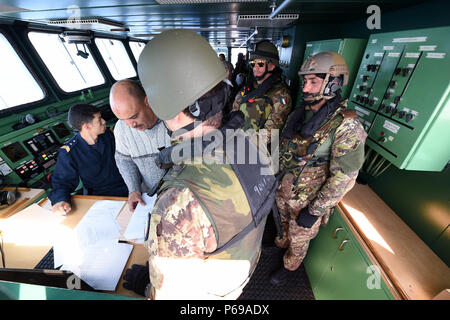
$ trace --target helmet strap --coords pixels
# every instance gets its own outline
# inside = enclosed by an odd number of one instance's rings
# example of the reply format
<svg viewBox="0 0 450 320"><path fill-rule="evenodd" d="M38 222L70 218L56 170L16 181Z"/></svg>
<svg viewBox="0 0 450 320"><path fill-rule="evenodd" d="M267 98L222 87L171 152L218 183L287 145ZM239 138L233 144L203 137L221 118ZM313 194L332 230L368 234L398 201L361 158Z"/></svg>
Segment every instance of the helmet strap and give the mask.
<svg viewBox="0 0 450 320"><path fill-rule="evenodd" d="M320 90L318 93L305 98L305 96L303 99L306 103L310 105L314 105L321 101L324 98L326 98L324 94L324 91L329 81L329 73L327 73L325 78L324 79Z"/></svg>
<svg viewBox="0 0 450 320"><path fill-rule="evenodd" d="M176 137L180 135L195 129L199 125L204 121L208 119L216 114L222 110L227 102L230 91L229 86L225 84L217 93L211 96L195 101L192 105L188 107L190 113L196 120L177 130L172 133L172 137Z"/></svg>

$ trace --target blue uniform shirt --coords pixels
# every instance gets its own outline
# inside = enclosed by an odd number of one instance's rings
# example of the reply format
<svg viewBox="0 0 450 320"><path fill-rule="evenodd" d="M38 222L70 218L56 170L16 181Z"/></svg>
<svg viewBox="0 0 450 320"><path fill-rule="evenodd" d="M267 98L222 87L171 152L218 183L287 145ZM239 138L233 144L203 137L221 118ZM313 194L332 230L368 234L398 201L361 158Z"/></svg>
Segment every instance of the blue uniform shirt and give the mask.
<svg viewBox="0 0 450 320"><path fill-rule="evenodd" d="M116 165L114 156L115 152L115 142L113 133L107 129L105 133L98 136L98 142L94 145L88 145L79 133L72 138L64 145L59 149L57 162L51 178L53 191L49 195L52 205L61 201L65 201L71 204L70 197L72 192L74 192L79 183L79 179L81 178L84 188L88 190L88 194L96 195L115 196L128 196L128 190Z"/></svg>

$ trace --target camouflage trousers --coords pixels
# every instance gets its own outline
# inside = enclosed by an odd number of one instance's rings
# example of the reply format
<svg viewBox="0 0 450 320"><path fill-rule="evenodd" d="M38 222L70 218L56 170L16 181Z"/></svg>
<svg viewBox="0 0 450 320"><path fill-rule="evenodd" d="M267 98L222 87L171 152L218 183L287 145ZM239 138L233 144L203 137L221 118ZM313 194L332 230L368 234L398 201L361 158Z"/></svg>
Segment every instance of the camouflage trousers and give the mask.
<svg viewBox="0 0 450 320"><path fill-rule="evenodd" d="M308 251L310 240L314 239L318 233L321 225L326 225L329 218L329 214L319 217L311 228L305 228L298 225L296 220L301 209L306 207L320 189L321 185L297 188L292 188L295 178L293 174L287 173L283 178L276 195L276 201L282 223L283 239L278 236L275 239L275 244L279 247L288 249L283 257L284 267L289 270L294 271L300 266Z"/></svg>

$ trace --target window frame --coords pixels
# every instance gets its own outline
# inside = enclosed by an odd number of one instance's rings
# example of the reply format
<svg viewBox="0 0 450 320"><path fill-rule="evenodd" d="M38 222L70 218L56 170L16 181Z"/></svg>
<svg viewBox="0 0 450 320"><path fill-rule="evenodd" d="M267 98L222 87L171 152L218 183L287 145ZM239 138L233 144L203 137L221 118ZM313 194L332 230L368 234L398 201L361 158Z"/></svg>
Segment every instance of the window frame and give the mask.
<svg viewBox="0 0 450 320"><path fill-rule="evenodd" d="M34 106L45 102L50 99L49 93L46 87L43 82L35 71L31 66L31 65L24 55L19 49L19 45L15 42L13 38L7 31L0 27L0 33L4 36L11 46L17 55L38 85L42 91L44 95L42 99L30 102L4 109L0 109L0 117L6 116L10 114L23 111L29 109Z"/></svg>
<svg viewBox="0 0 450 320"><path fill-rule="evenodd" d="M50 81L57 91L58 95L65 98L70 97L78 96L82 91L102 89L108 87L110 82L96 56L93 52L92 46L94 37L91 40L91 44L86 44L90 51L91 55L99 70L104 79L104 83L95 86L89 87L74 91L70 92L65 91L61 88L51 72L29 38L29 33L34 32L52 34L58 35L63 31L59 30L46 30L29 28L25 33L27 42L33 51L33 55L39 60L40 66L46 74Z"/></svg>
<svg viewBox="0 0 450 320"><path fill-rule="evenodd" d="M136 61L136 65L132 62L135 61L134 56L131 52L131 47L126 43L124 38L117 38L112 36L101 34L97 34L93 39L92 44L95 45L97 51L104 65L110 76L110 78L115 84L115 82L127 79L137 79L138 77L137 63ZM133 67L136 74L135 76L127 78L119 79L115 79L108 66L104 58L101 53L100 49L95 41L97 39L116 40L121 42L124 47L125 51L127 55L130 60L130 62ZM127 50L127 44L129 48Z"/></svg>
<svg viewBox="0 0 450 320"><path fill-rule="evenodd" d="M138 61L135 57L130 43L133 42L139 42L144 44L144 48L147 43L147 42L141 40L129 39L128 40L128 45L132 54L133 58L136 63L137 66Z"/></svg>

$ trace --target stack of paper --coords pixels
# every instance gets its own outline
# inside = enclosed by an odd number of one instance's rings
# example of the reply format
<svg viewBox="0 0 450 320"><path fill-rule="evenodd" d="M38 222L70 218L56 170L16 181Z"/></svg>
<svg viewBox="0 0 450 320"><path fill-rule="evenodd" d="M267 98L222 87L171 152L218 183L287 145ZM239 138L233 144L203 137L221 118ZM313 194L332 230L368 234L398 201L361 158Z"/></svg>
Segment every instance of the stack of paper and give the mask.
<svg viewBox="0 0 450 320"><path fill-rule="evenodd" d="M61 269L71 271L96 290L115 290L116 287L133 247L134 246L117 242L120 235L120 225L117 223L116 218L125 202L123 201L115 201L107 200L97 202L92 206L82 219L74 230L54 243L54 256L55 268L62 265Z"/></svg>

